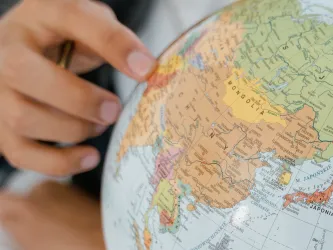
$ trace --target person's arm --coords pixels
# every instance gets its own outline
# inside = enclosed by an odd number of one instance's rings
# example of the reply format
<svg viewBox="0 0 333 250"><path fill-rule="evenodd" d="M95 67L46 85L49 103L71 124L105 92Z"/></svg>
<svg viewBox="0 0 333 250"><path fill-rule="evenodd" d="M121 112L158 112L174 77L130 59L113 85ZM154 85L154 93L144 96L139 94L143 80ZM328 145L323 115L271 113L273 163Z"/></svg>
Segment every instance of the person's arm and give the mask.
<svg viewBox="0 0 333 250"><path fill-rule="evenodd" d="M69 185L63 185L52 182L47 182L38 185L30 192L24 196L8 193L0 192L0 202L1 206L0 213L0 222L6 232L20 249L37 250L106 250L103 238L102 221L99 202L89 197L82 191ZM0 249L4 249L3 248L0 241Z"/></svg>

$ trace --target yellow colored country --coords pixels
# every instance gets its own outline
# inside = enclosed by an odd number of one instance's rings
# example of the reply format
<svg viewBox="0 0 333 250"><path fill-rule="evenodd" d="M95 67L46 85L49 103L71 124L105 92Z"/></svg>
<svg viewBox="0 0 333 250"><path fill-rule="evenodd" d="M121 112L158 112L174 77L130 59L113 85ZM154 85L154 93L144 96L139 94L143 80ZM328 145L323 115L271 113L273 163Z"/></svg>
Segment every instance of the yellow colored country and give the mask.
<svg viewBox="0 0 333 250"><path fill-rule="evenodd" d="M291 172L283 172L280 177L279 179L279 183L282 185L288 185L290 183L291 177L292 176Z"/></svg>
<svg viewBox="0 0 333 250"><path fill-rule="evenodd" d="M175 72L184 68L185 64L185 62L182 57L182 56L177 55L173 55L169 60L159 66L157 70L158 73L167 75Z"/></svg>
<svg viewBox="0 0 333 250"><path fill-rule="evenodd" d="M153 200L153 206L157 206L158 208L159 213L163 210L170 212L170 213L174 211L175 201L175 195L174 190L172 186L168 180L162 179L157 189L157 193L154 195Z"/></svg>
<svg viewBox="0 0 333 250"><path fill-rule="evenodd" d="M268 123L278 123L284 126L287 126L286 121L280 117L282 114L286 114L286 111L280 106L272 105L269 100L264 94L257 91L260 86L257 79L253 80L248 80L244 75L244 71L237 69L233 69L232 75L224 82L226 93L224 96L223 100L227 106L231 107L234 116L245 121L252 123L256 123L262 120Z"/></svg>

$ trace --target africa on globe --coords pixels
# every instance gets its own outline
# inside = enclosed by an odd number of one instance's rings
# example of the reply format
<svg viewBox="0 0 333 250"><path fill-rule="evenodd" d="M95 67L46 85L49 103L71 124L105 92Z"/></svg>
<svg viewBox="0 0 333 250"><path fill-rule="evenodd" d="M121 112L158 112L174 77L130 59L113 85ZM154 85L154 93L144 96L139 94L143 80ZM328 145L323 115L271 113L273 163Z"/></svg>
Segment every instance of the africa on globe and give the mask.
<svg viewBox="0 0 333 250"><path fill-rule="evenodd" d="M103 179L103 222L106 245L109 250L287 250L333 250L333 18L333 2L326 0L242 0L224 8L194 26L172 44L159 58L159 66L147 82L139 85L119 119L109 147Z"/></svg>

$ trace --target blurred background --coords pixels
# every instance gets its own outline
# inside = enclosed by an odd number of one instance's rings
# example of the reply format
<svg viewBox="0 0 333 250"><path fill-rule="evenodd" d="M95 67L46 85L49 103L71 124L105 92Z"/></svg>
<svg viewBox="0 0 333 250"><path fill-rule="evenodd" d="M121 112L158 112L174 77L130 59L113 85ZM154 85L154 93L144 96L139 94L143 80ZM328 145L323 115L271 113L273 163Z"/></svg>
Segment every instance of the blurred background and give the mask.
<svg viewBox="0 0 333 250"><path fill-rule="evenodd" d="M154 0L155 2L149 18L139 35L148 48L150 49L155 56L157 56L175 39L188 28L206 16L220 8L234 1L232 0ZM49 178L36 173L20 171L14 174L9 180L5 187L14 192L21 193L27 192L36 184ZM136 82L121 74L117 74L116 79L118 91L121 99L125 103L136 85ZM13 243L0 229L0 250L14 250L15 248ZM7 6L6 0L1 0L0 5L0 11ZM65 179L58 179L58 181L68 181ZM0 182L1 180L1 171L0 173Z"/></svg>

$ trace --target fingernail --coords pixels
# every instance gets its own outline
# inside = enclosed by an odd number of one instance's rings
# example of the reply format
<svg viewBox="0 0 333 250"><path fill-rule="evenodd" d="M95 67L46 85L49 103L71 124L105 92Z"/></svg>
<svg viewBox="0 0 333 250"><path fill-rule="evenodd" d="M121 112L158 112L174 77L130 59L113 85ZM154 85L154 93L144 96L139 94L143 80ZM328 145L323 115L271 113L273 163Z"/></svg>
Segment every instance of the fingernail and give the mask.
<svg viewBox="0 0 333 250"><path fill-rule="evenodd" d="M96 133L99 135L103 134L108 128L107 126L101 125L97 125L95 128Z"/></svg>
<svg viewBox="0 0 333 250"><path fill-rule="evenodd" d="M151 57L139 51L135 51L131 53L130 53L127 59L128 65L132 72L141 77L145 77L147 75L152 71L155 64L156 63L154 59Z"/></svg>
<svg viewBox="0 0 333 250"><path fill-rule="evenodd" d="M89 155L83 158L81 162L81 168L85 170L89 170L95 168L98 164L100 160L99 156L94 154L95 155Z"/></svg>
<svg viewBox="0 0 333 250"><path fill-rule="evenodd" d="M117 102L105 101L106 102L102 103L100 110L100 116L103 121L109 124L110 124L114 123L118 116L120 109L120 104L116 103Z"/></svg>

